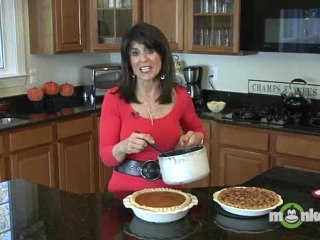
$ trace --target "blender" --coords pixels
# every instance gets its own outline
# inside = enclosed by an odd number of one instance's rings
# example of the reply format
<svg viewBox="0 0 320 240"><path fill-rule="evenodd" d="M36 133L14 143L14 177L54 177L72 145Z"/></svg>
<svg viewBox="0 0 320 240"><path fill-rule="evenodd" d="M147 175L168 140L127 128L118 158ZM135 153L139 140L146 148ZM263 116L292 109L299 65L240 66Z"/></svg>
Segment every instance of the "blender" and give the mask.
<svg viewBox="0 0 320 240"><path fill-rule="evenodd" d="M183 69L184 77L186 84L186 86L188 93L193 100L194 103L196 107L200 107L202 103L201 85L201 81L203 68L200 66L188 66Z"/></svg>

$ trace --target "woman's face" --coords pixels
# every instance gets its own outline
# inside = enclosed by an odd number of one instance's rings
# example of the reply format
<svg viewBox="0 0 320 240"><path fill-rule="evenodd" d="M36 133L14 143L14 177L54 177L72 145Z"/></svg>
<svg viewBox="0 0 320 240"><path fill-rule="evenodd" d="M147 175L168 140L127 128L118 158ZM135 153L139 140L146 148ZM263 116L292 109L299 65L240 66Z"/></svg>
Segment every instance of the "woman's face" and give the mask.
<svg viewBox="0 0 320 240"><path fill-rule="evenodd" d="M140 44L136 42L133 42L130 51L130 61L134 74L136 74L138 80L150 81L155 79L156 77L159 73L161 69L162 64L160 55L153 49L148 49L144 44Z"/></svg>

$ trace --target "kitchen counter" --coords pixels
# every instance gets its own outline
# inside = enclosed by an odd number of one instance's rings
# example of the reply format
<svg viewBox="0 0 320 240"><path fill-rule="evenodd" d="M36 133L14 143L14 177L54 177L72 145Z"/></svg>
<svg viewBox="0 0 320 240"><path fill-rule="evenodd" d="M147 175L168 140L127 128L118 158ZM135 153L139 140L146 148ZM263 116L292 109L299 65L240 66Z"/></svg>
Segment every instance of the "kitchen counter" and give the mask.
<svg viewBox="0 0 320 240"><path fill-rule="evenodd" d="M206 103L213 100L218 101L222 101L226 102L226 106L224 110L220 113L214 113L208 110L208 108L204 105L199 111L199 115L202 118L216 121L220 123L236 125L246 127L250 127L263 129L296 133L311 135L320 136L320 127L303 126L299 125L291 124L284 124L284 125L268 123L262 123L258 121L231 119L230 118L226 119L225 115L230 114L235 109L240 109L244 107L266 108L270 108L275 107L279 109L283 108L283 98L280 96L275 96L256 94L251 94L239 93L216 91L207 90L203 90L204 103ZM313 113L320 113L320 100L312 100L312 104L309 110Z"/></svg>
<svg viewBox="0 0 320 240"><path fill-rule="evenodd" d="M285 126L287 125L276 125L265 123L256 123L251 121L247 121L234 119L225 119L224 117L225 113L217 113L205 111L202 111L197 114L201 117L201 118L211 120L217 121L217 122L225 124L229 124L246 127L250 127L264 129L287 132L304 134L311 135L320 136L320 127L318 128L291 125Z"/></svg>
<svg viewBox="0 0 320 240"><path fill-rule="evenodd" d="M71 107L63 108L53 113L48 113L42 112L31 113L25 112L22 114L18 112L3 114L2 116L18 116L29 117L21 122L6 124L0 124L0 130L6 130L29 125L65 119L78 115L96 112L100 112L101 104L92 104L84 102L82 103L78 103L75 107ZM314 128L299 126L282 126L267 124L257 123L246 121L242 121L230 119L224 119L224 113L216 113L210 112L203 110L197 112L199 117L203 119L213 120L220 123L236 125L246 127L250 127L264 129L297 133L312 135L320 136L320 128ZM1 113L0 116L1 119Z"/></svg>
<svg viewBox="0 0 320 240"><path fill-rule="evenodd" d="M134 235L138 238L145 239L226 239L230 240L235 239L239 240L244 239L288 239L293 240L310 239L319 239L320 233L319 216L318 212L318 222L304 222L297 229L286 229L280 222L270 223L267 215L260 217L244 219L229 217L222 211L216 208L212 200L212 194L222 187L184 189L183 191L189 192L198 197L199 204L191 209L184 218L170 224L156 224L143 221L135 217L131 209L126 209L122 203L122 198L130 193L97 193L77 195L31 183L20 179L0 183L0 198L3 203L7 201L8 209L3 204L2 219L4 230L8 230L7 234L12 234L12 239L78 239L137 239L128 235ZM320 186L320 174L284 168L272 168L247 182L245 186L259 186L275 191L283 197L284 203L297 203L306 211L310 210L319 211L320 207L320 200L313 198L310 192Z"/></svg>
<svg viewBox="0 0 320 240"><path fill-rule="evenodd" d="M0 113L0 118L5 117L22 117L23 121L13 123L5 124L0 124L0 131L22 127L35 124L48 122L53 121L61 120L74 117L78 115L92 113L96 112L100 112L101 106L101 102L94 102L86 101L79 99L71 101L64 105L60 105L58 108L55 106L50 109L44 109L42 104L38 105L40 103L30 103L26 98L23 105L20 101L14 104L13 107L4 113Z"/></svg>
<svg viewBox="0 0 320 240"><path fill-rule="evenodd" d="M11 102L13 102L12 106L5 114L0 112L0 116L10 116L21 115L29 119L13 124L0 124L0 131L6 130L19 127L23 127L28 125L60 120L73 117L80 114L85 114L95 112L100 112L102 99L97 102L83 101L82 96L81 88L76 95L71 99L60 99L57 105L53 99L47 99L42 104L36 103L32 103L24 96L15 97ZM279 98L274 97L266 99L265 95L264 97L252 94L245 94L227 93L227 97L220 93L204 90L204 102L211 101L212 99L228 101L226 109L221 113L215 113L211 112L204 106L196 111L201 118L217 121L221 123L237 125L241 126L288 132L297 133L320 136L320 128L316 128L290 125L291 126L282 126L278 125L257 123L248 121L242 121L231 119L225 119L223 114L229 113L231 109L242 104L247 105L253 102L256 104L263 102L267 102L269 104L279 104ZM320 109L320 103L316 103L315 107Z"/></svg>

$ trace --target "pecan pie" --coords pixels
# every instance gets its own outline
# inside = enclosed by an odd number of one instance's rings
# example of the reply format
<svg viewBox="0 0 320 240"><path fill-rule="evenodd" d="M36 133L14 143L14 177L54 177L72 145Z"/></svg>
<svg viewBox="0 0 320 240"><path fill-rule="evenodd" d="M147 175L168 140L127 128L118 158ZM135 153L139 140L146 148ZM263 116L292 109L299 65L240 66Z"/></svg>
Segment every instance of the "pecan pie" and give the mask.
<svg viewBox="0 0 320 240"><path fill-rule="evenodd" d="M217 197L218 201L228 206L229 206L241 209L252 209L250 210L270 208L276 206L281 200L280 196L274 192L263 188L255 187L232 187L221 190Z"/></svg>
<svg viewBox="0 0 320 240"><path fill-rule="evenodd" d="M140 209L143 209L151 211L174 211L178 209L181 209L189 205L192 201L191 195L178 190L167 188L149 188L151 189L146 189L133 193L130 199L130 203L134 206Z"/></svg>

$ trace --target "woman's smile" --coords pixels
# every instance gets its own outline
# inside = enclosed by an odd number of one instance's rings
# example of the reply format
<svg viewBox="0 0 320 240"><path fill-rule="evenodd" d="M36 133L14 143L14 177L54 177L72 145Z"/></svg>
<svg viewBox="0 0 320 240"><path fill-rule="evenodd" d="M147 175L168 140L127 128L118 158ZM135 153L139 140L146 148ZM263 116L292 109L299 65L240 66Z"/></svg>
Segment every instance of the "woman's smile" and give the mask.
<svg viewBox="0 0 320 240"><path fill-rule="evenodd" d="M146 73L150 71L151 69L151 67L149 66L145 66L147 67L141 67L140 70L142 73Z"/></svg>

